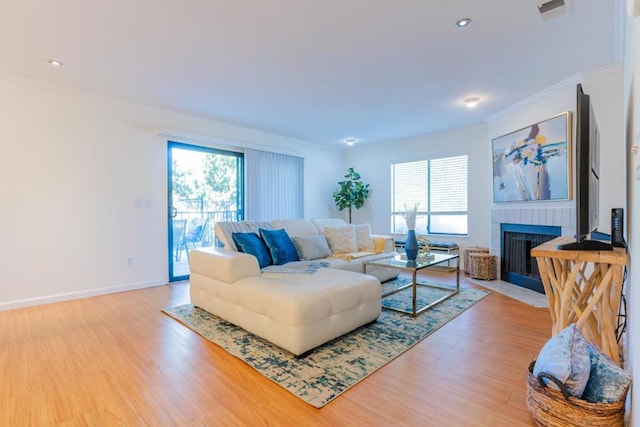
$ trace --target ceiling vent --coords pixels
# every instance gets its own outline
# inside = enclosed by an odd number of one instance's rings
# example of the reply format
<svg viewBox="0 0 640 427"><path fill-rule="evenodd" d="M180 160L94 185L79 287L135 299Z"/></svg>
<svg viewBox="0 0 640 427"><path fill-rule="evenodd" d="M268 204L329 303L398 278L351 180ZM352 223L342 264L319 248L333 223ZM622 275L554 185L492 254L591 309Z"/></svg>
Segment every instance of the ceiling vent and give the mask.
<svg viewBox="0 0 640 427"><path fill-rule="evenodd" d="M538 11L543 18L549 18L563 14L569 10L568 0L550 0L542 3L538 3Z"/></svg>
<svg viewBox="0 0 640 427"><path fill-rule="evenodd" d="M565 6L565 0L552 0L538 4L537 8L538 8L539 13L543 15L550 12L560 8L564 8Z"/></svg>

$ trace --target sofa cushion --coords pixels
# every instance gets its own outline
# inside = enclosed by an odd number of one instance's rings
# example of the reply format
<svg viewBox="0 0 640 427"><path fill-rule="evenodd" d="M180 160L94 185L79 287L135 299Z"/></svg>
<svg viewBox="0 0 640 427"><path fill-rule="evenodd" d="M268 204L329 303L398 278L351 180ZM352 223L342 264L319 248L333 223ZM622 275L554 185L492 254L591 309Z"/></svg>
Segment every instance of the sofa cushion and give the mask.
<svg viewBox="0 0 640 427"><path fill-rule="evenodd" d="M333 253L338 254L342 254L356 252L358 251L358 247L354 228L350 225L346 225L341 227L324 227L324 233L327 241Z"/></svg>
<svg viewBox="0 0 640 427"><path fill-rule="evenodd" d="M299 256L301 260L313 260L327 257L332 253L325 237L319 233L315 235L292 237L292 240L297 250Z"/></svg>
<svg viewBox="0 0 640 427"><path fill-rule="evenodd" d="M205 277L209 279L227 284L232 284L242 279L249 277L260 277L261 273L257 259L253 256L248 254L232 251L222 251L212 247L204 247L190 250L189 264L191 279L201 278Z"/></svg>
<svg viewBox="0 0 640 427"><path fill-rule="evenodd" d="M232 237L232 232L252 232L259 234L259 228L268 229L274 229L273 225L269 222L261 221L242 221L238 222L228 221L221 221L214 224L214 230L217 238L222 242L225 250L238 251L238 250Z"/></svg>
<svg viewBox="0 0 640 427"><path fill-rule="evenodd" d="M370 224L359 224L353 226L355 231L358 249L360 251L367 251L374 250L374 242L372 237Z"/></svg>
<svg viewBox="0 0 640 427"><path fill-rule="evenodd" d="M540 373L551 376L564 385L571 396L581 397L585 389L590 373L590 357L586 340L577 326L573 323L549 339L542 348L539 354L533 370L533 375L539 378ZM545 383L552 388L556 388L554 383L545 379Z"/></svg>
<svg viewBox="0 0 640 427"><path fill-rule="evenodd" d="M301 236L313 235L318 234L317 228L310 219L286 219L284 220L275 220L271 221L273 228L280 229L285 229L287 233L291 238Z"/></svg>
<svg viewBox="0 0 640 427"><path fill-rule="evenodd" d="M272 263L271 255L267 246L260 236L253 232L243 233L235 232L231 234L235 244L238 247L239 251L253 255L257 258L260 268L264 268Z"/></svg>
<svg viewBox="0 0 640 427"><path fill-rule="evenodd" d="M284 229L273 230L260 228L259 231L266 244L269 249L274 265L281 265L293 261L298 261L299 257L296 248L291 239Z"/></svg>
<svg viewBox="0 0 640 427"><path fill-rule="evenodd" d="M312 222L315 226L319 233L324 233L325 227L340 227L348 224L342 219L338 218L325 218L323 219L311 219Z"/></svg>

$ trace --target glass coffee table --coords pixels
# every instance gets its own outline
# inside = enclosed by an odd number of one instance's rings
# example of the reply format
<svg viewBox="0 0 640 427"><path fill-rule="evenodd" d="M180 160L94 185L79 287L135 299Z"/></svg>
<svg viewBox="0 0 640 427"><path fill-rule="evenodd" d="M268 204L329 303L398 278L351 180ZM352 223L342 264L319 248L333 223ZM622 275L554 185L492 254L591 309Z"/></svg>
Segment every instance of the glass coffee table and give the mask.
<svg viewBox="0 0 640 427"><path fill-rule="evenodd" d="M393 307L383 306L384 308L416 316L434 306L459 293L460 289L460 275L459 254L455 253L436 253L432 252L425 256L419 256L415 262L408 261L399 254L391 257L364 262L363 267L363 271L366 275L367 266L373 266L391 268L395 268L402 271L407 271L412 273L412 278L411 282L389 292L382 294L382 298L386 297L411 287L413 291L413 302L411 311ZM455 259L456 261L456 284L455 289L436 285L420 283L417 282L417 271L441 264L448 263ZM417 306L417 286L446 290L450 292L434 301L422 306Z"/></svg>

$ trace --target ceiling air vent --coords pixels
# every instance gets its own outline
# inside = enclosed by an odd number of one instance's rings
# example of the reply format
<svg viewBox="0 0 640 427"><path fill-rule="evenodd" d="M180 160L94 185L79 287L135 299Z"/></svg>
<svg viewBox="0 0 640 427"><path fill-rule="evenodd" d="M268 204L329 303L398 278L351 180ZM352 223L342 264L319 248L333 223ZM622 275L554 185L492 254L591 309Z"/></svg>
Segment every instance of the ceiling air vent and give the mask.
<svg viewBox="0 0 640 427"><path fill-rule="evenodd" d="M556 9L561 8L565 6L565 1L563 0L551 0L546 2L538 4L537 8L540 14L544 14L552 11Z"/></svg>

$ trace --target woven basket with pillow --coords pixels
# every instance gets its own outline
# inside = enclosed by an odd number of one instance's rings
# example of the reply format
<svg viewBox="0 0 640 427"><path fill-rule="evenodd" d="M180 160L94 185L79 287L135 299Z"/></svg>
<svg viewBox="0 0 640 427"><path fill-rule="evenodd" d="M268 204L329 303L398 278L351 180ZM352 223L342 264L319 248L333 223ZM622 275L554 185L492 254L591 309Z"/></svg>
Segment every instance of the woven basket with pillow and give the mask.
<svg viewBox="0 0 640 427"><path fill-rule="evenodd" d="M543 347L538 356L538 360L531 362L526 374L527 388L527 405L530 413L538 426L553 427L612 427L624 425L625 399L631 383L631 376L599 349L587 341L576 324L572 324L551 338Z"/></svg>

